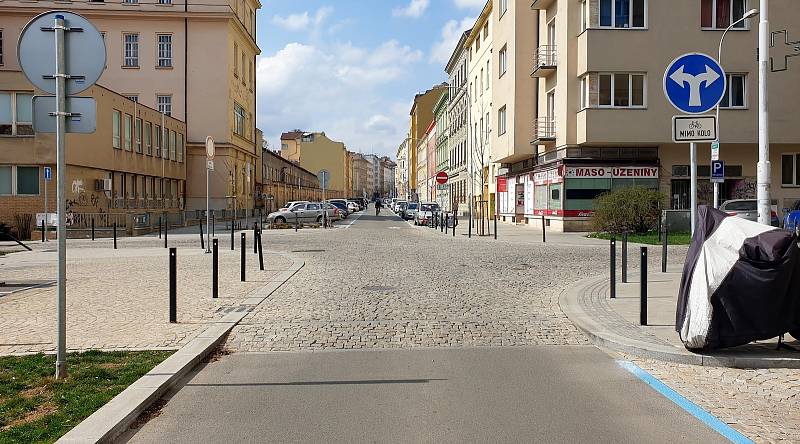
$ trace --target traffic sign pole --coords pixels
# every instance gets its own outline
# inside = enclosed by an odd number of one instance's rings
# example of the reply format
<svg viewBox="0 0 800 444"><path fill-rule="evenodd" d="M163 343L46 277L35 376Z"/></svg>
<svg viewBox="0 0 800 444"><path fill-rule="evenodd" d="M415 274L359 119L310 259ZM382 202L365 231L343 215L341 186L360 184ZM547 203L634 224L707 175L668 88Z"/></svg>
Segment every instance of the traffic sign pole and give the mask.
<svg viewBox="0 0 800 444"><path fill-rule="evenodd" d="M49 177L47 177L47 167L45 167L44 200L44 219L45 227L49 226L48 207L48 187ZM45 231L44 241L48 241L48 236L46 235L47 231Z"/></svg>
<svg viewBox="0 0 800 444"><path fill-rule="evenodd" d="M206 143L207 165L206 163L207 177L207 210L206 214L207 224L207 243L206 241L207 248L206 253L210 253L211 242L210 238L212 230L210 216L210 173L213 167L213 159L215 155L215 144L213 139L211 136L207 136Z"/></svg>
<svg viewBox="0 0 800 444"><path fill-rule="evenodd" d="M66 170L65 153L65 75L64 28L64 15L55 15L54 26L56 53L55 93L56 97L56 134L57 170L57 246L58 256L57 279L57 344L56 367L56 379L63 379L67 376L66 357L66 258L65 195Z"/></svg>
<svg viewBox="0 0 800 444"><path fill-rule="evenodd" d="M691 233L693 237L695 232L697 203L697 143L691 143L690 146L690 221Z"/></svg>

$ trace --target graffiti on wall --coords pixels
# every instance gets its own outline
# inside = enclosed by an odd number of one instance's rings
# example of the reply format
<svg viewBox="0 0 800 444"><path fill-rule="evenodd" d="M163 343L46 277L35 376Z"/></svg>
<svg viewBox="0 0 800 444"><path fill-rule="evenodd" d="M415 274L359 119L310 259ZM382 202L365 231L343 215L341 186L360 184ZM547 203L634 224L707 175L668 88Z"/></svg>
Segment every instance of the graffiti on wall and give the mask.
<svg viewBox="0 0 800 444"><path fill-rule="evenodd" d="M757 190L757 183L749 178L744 179L735 181L731 191L731 199L752 199L756 198Z"/></svg>

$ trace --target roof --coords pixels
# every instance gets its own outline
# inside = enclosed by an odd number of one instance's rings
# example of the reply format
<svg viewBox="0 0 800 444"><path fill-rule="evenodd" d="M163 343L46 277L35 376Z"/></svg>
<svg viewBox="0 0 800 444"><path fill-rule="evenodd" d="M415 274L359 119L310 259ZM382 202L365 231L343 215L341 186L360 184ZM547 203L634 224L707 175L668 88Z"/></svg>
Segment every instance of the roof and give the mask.
<svg viewBox="0 0 800 444"><path fill-rule="evenodd" d="M294 140L300 138L304 133L304 131L298 130L294 130L292 131L286 132L281 134L281 140Z"/></svg>
<svg viewBox="0 0 800 444"><path fill-rule="evenodd" d="M445 66L445 72L450 73L455 67L454 65L456 64L460 57L459 57L464 48L464 44L471 32L473 28L470 28L463 33L459 40L450 57L450 58Z"/></svg>
<svg viewBox="0 0 800 444"><path fill-rule="evenodd" d="M470 32L466 43L468 46L472 44L476 37L480 35L483 25L489 20L489 16L492 10L492 0L488 0L483 9L481 13L476 20L475 24Z"/></svg>
<svg viewBox="0 0 800 444"><path fill-rule="evenodd" d="M299 163L291 161L281 156L279 152L275 152L271 150L267 149L262 151L275 157L297 169L305 172L315 177L318 175L300 166Z"/></svg>

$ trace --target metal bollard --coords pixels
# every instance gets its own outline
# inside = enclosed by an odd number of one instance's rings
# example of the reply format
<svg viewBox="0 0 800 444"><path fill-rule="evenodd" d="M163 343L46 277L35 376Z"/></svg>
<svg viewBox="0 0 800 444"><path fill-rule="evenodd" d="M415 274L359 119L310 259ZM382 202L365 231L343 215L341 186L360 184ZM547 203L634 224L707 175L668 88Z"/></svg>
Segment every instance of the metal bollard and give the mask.
<svg viewBox="0 0 800 444"><path fill-rule="evenodd" d="M240 267L240 277L242 282L246 282L246 233L242 232L241 235L241 245L240 260L241 264Z"/></svg>
<svg viewBox="0 0 800 444"><path fill-rule="evenodd" d="M449 222L450 217L449 215L445 215L444 219L444 231L445 235L449 234L449 226L450 220Z"/></svg>
<svg viewBox="0 0 800 444"><path fill-rule="evenodd" d="M177 297L176 270L176 253L177 249L174 247L169 249L169 323L176 323L177 313L176 301Z"/></svg>
<svg viewBox="0 0 800 444"><path fill-rule="evenodd" d="M497 215L495 212L494 217L494 238L496 241L498 236L497 233Z"/></svg>
<svg viewBox="0 0 800 444"><path fill-rule="evenodd" d="M212 249L212 298L218 298L218 241L215 237L212 241L213 248Z"/></svg>
<svg viewBox="0 0 800 444"><path fill-rule="evenodd" d="M627 274L627 232L623 232L622 247L622 283L628 283Z"/></svg>
<svg viewBox="0 0 800 444"><path fill-rule="evenodd" d="M616 298L616 240L613 236L610 241L610 298Z"/></svg>
<svg viewBox="0 0 800 444"><path fill-rule="evenodd" d="M666 225L663 225L662 242L662 273L667 273L667 265L668 243L668 229Z"/></svg>
<svg viewBox="0 0 800 444"><path fill-rule="evenodd" d="M158 238L161 239L162 237L162 218L163 217L159 216L159 231Z"/></svg>
<svg viewBox="0 0 800 444"><path fill-rule="evenodd" d="M298 230L298 217L297 212L294 212L295 216L295 232L299 231Z"/></svg>
<svg viewBox="0 0 800 444"><path fill-rule="evenodd" d="M93 217L91 220L91 238L93 242L95 239L95 221ZM159 234L160 236L160 231Z"/></svg>
<svg viewBox="0 0 800 444"><path fill-rule="evenodd" d="M543 243L546 243L546 228L545 217L544 212L541 217L542 231L542 239Z"/></svg>
<svg viewBox="0 0 800 444"><path fill-rule="evenodd" d="M115 222L113 225L113 241L114 249L117 249L117 225Z"/></svg>
<svg viewBox="0 0 800 444"><path fill-rule="evenodd" d="M46 221L42 220L41 227L41 241L44 242L45 242L45 222Z"/></svg>
<svg viewBox="0 0 800 444"><path fill-rule="evenodd" d="M215 216L212 211L211 220L211 224L213 224L209 228L211 231L211 236L214 237L215 237L215 224L216 226L215 220Z"/></svg>
<svg viewBox="0 0 800 444"><path fill-rule="evenodd" d="M259 261L259 266L261 271L264 271L263 253L262 244L262 235L260 230L258 231L257 232L257 242Z"/></svg>
<svg viewBox="0 0 800 444"><path fill-rule="evenodd" d="M259 231L256 222L254 222L253 227L253 239L256 240L258 235L259 235ZM258 250L257 243L254 241L253 247L254 249L253 253L258 255Z"/></svg>
<svg viewBox="0 0 800 444"><path fill-rule="evenodd" d="M168 246L168 233L169 223L168 219L165 220L164 229L164 248L167 248Z"/></svg>
<svg viewBox="0 0 800 444"><path fill-rule="evenodd" d="M200 219L199 222L199 229L201 244L201 249L205 250L205 243L204 239L203 226L202 219Z"/></svg>
<svg viewBox="0 0 800 444"><path fill-rule="evenodd" d="M640 325L647 326L647 247L640 247L641 253L641 268L640 291Z"/></svg>
<svg viewBox="0 0 800 444"><path fill-rule="evenodd" d="M454 211L453 215L452 234L453 237L457 236L456 235L457 217L456 213Z"/></svg>
<svg viewBox="0 0 800 444"><path fill-rule="evenodd" d="M234 236L234 221L232 218L231 223L230 242L230 248L232 252L235 249L234 244L235 243Z"/></svg>

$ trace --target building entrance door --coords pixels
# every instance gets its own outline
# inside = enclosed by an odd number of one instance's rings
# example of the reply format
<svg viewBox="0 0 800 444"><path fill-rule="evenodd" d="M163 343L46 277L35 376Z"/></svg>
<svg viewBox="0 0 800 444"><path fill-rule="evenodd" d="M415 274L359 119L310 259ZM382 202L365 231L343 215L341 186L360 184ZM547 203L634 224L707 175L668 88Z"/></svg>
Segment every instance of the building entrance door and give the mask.
<svg viewBox="0 0 800 444"><path fill-rule="evenodd" d="M520 224L524 223L525 203L525 188L524 184L515 184L515 223Z"/></svg>
<svg viewBox="0 0 800 444"><path fill-rule="evenodd" d="M686 179L673 179L671 182L671 190L670 197L672 204L672 209L678 209L682 210L689 209L690 203L690 180Z"/></svg>

